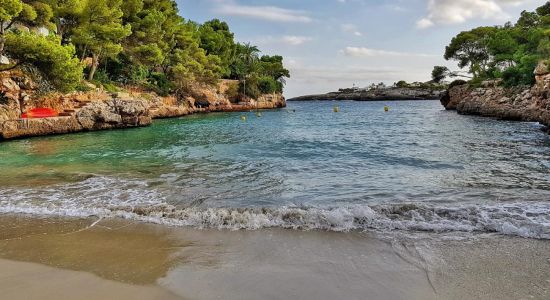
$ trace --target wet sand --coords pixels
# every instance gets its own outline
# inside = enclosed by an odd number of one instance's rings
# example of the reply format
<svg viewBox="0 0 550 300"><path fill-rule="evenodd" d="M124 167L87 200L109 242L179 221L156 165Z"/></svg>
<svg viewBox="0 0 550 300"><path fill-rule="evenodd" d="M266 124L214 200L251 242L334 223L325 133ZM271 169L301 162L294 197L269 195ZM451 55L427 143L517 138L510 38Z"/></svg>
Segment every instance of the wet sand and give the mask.
<svg viewBox="0 0 550 300"><path fill-rule="evenodd" d="M89 273L63 270L32 263L17 262L4 260L0 260L0 287L2 299L91 299L168 299L181 299L170 292L155 286L139 286L127 284L106 280Z"/></svg>
<svg viewBox="0 0 550 300"><path fill-rule="evenodd" d="M345 233L280 230L240 231L197 230L186 228L175 228L117 220L45 218L40 219L21 216L0 216L0 288L9 299L26 299L39 297L43 299L76 298L159 299L385 299L548 299L550 295L550 241L486 235L482 236L459 236L441 239L429 234L413 236L397 234L383 236L356 232Z"/></svg>

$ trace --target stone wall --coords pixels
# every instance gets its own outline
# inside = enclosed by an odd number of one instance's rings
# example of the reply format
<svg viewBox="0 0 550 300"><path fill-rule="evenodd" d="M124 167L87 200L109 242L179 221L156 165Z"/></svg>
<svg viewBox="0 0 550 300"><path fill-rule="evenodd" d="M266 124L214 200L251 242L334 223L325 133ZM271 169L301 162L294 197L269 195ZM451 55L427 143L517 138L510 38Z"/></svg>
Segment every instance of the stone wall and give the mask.
<svg viewBox="0 0 550 300"><path fill-rule="evenodd" d="M494 82L485 82L482 87L474 88L467 84L455 86L449 89L446 94L442 97L441 102L446 109L451 110L456 110L459 114L487 116L505 120L510 120L539 122L546 126L550 126L550 73L544 63L540 63L535 72L536 78L536 84L531 87L523 87L505 88Z"/></svg>

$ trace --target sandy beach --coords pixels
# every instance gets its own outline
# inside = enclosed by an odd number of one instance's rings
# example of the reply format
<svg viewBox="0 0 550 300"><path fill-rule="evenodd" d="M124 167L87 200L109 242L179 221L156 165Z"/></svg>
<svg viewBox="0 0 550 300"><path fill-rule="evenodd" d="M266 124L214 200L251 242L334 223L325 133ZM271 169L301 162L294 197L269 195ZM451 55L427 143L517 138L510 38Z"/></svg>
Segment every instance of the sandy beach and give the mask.
<svg viewBox="0 0 550 300"><path fill-rule="evenodd" d="M137 286L103 279L90 273L64 270L38 264L0 260L0 286L2 290L2 297L6 299L182 299L167 291L155 286Z"/></svg>
<svg viewBox="0 0 550 300"><path fill-rule="evenodd" d="M313 299L452 299L547 299L550 292L550 245L548 241L488 235L480 236L460 236L440 240L421 234L413 238L393 234L383 236L357 232L341 233L317 231L265 230L255 231L226 231L174 228L117 220L38 218L5 215L0 218L0 288L8 299L50 299L69 298L90 299L105 298L128 299Z"/></svg>

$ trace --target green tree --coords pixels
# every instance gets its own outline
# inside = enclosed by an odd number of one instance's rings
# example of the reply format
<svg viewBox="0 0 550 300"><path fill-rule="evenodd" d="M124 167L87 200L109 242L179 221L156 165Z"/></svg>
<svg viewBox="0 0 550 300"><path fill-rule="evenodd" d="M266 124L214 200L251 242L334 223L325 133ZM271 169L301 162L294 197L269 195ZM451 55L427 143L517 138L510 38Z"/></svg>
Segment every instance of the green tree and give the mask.
<svg viewBox="0 0 550 300"><path fill-rule="evenodd" d="M12 24L12 22L21 12L23 8L23 3L19 0L0 0L0 55L3 55L5 46L6 39L5 35L8 24Z"/></svg>
<svg viewBox="0 0 550 300"><path fill-rule="evenodd" d="M535 12L531 12L523 11L515 26L521 28L526 29L535 27L539 25L540 23L540 18L539 14Z"/></svg>
<svg viewBox="0 0 550 300"><path fill-rule="evenodd" d="M470 72L476 77L484 75L487 70L491 58L488 47L489 38L497 31L497 27L479 27L472 30L462 32L452 39L451 43L446 48L444 56L445 60L457 60L460 68L468 67Z"/></svg>
<svg viewBox="0 0 550 300"><path fill-rule="evenodd" d="M74 89L80 81L82 77L82 66L75 54L75 48L71 45L61 45L60 38L52 35L46 37L30 33L17 33L11 32L6 35L7 52L11 58L18 60L20 64L32 64L45 74L47 79L53 83L56 87L62 91L70 91Z"/></svg>
<svg viewBox="0 0 550 300"><path fill-rule="evenodd" d="M242 44L239 43L235 45L235 48L231 62L231 74L230 78L236 79L243 80L248 76L253 73L257 71L260 51L257 46L251 45L250 43Z"/></svg>
<svg viewBox="0 0 550 300"><path fill-rule="evenodd" d="M432 77L433 82L438 83L439 83L444 80L444 79L450 75L450 71L447 67L443 66L434 66L434 68L431 75Z"/></svg>
<svg viewBox="0 0 550 300"><path fill-rule="evenodd" d="M213 20L206 22L200 26L199 31L200 43L200 47L205 50L207 55L214 55L219 57L221 61L222 73L224 77L230 76L231 71L229 67L233 59L235 48L234 35L230 30L228 24L217 19L213 19Z"/></svg>
<svg viewBox="0 0 550 300"><path fill-rule="evenodd" d="M269 76L260 76L258 80L258 88L262 94L268 94L275 93L279 91L279 87L278 82L271 77Z"/></svg>
<svg viewBox="0 0 550 300"><path fill-rule="evenodd" d="M109 58L114 57L120 53L123 49L121 43L124 38L130 35L131 31L131 25L122 25L122 17L123 13L120 7L123 0L94 0L87 3L82 14L79 25L74 31L73 41L81 47L82 57L86 57L90 53L92 58L92 62L88 76L88 80L92 80L99 64L102 58Z"/></svg>
<svg viewBox="0 0 550 300"><path fill-rule="evenodd" d="M284 67L283 58L282 56L278 55L271 56L267 55L263 55L260 59L260 70L261 74L271 76L274 80L283 84L286 83L285 78L290 78L290 74L289 70Z"/></svg>
<svg viewBox="0 0 550 300"><path fill-rule="evenodd" d="M124 18L132 28L132 34L124 41L125 49L125 53L132 61L152 70L162 65L167 57L173 49L176 43L174 39L180 26L184 22L183 18L178 15L177 7L173 1L169 0L133 0L123 4Z"/></svg>
<svg viewBox="0 0 550 300"><path fill-rule="evenodd" d="M516 63L514 56L517 51L519 47L518 40L514 37L514 33L513 29L506 28L502 28L497 30L489 39L487 44L489 52L493 57L493 61L495 65L501 65L506 68L507 67L513 67Z"/></svg>
<svg viewBox="0 0 550 300"><path fill-rule="evenodd" d="M53 15L52 22L55 26L58 37L59 35L62 39L62 42L69 43L70 37L72 34L74 29L79 26L81 20L81 16L85 7L86 7L89 1L96 1L94 0L44 0L43 2L47 3L51 7Z"/></svg>
<svg viewBox="0 0 550 300"><path fill-rule="evenodd" d="M394 84L394 85L399 88L405 88L409 87L409 85L406 81L402 80L399 81Z"/></svg>

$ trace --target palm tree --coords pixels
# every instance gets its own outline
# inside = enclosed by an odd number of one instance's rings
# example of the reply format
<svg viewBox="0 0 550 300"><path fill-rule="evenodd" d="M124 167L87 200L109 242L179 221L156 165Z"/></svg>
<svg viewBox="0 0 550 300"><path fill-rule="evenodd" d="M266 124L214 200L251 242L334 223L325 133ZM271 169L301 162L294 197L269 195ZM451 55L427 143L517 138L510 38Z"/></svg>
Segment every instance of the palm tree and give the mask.
<svg viewBox="0 0 550 300"><path fill-rule="evenodd" d="M242 44L238 43L235 49L234 59L234 63L236 66L240 65L242 67L236 75L244 84L244 92L246 95L246 79L252 74L256 71L259 59L260 49L256 46L252 45L249 43Z"/></svg>
<svg viewBox="0 0 550 300"><path fill-rule="evenodd" d="M251 66L256 63L259 59L259 55L260 51L258 47L250 44L251 43L246 43L244 44L237 44L237 56L244 61L247 65Z"/></svg>

